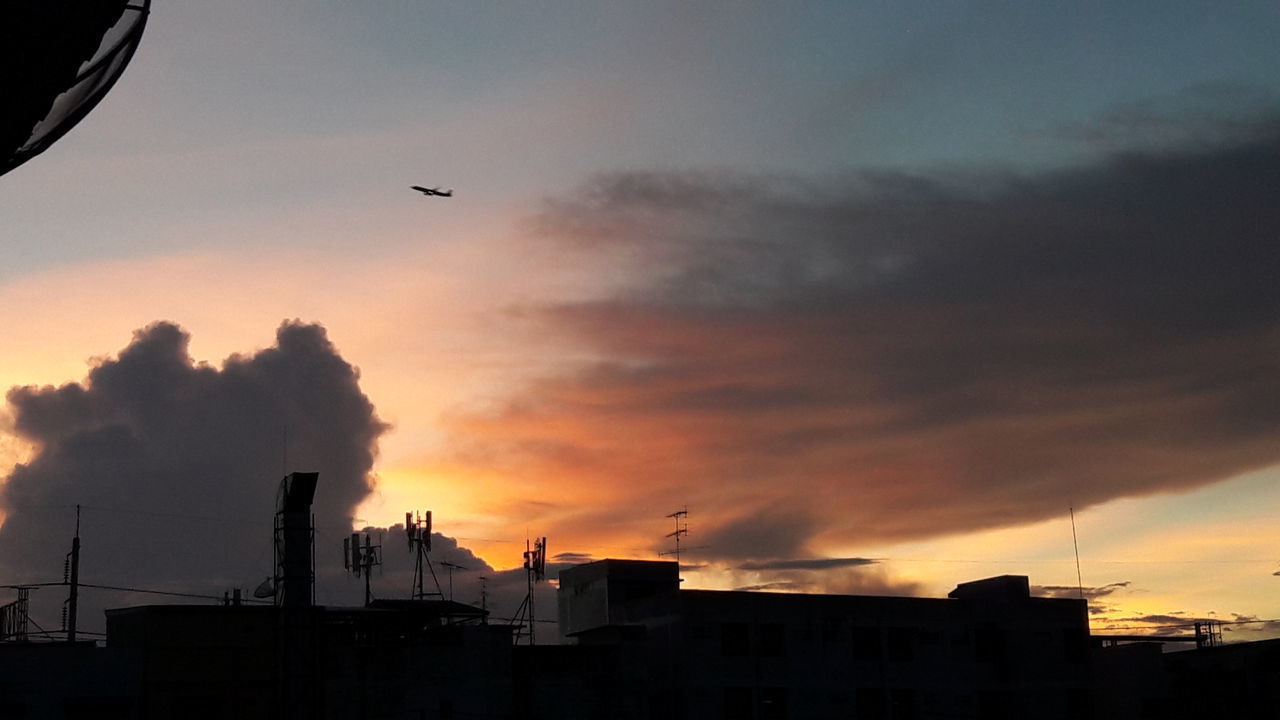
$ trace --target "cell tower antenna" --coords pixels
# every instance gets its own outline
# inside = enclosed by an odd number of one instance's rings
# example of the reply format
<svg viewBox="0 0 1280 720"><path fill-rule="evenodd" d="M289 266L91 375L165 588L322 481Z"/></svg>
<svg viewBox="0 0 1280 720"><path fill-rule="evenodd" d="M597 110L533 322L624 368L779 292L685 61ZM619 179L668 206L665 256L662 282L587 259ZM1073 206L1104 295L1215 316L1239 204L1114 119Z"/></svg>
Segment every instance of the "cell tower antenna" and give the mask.
<svg viewBox="0 0 1280 720"><path fill-rule="evenodd" d="M415 552L415 571L410 595L411 599L421 600L430 595L443 599L443 593L439 581L429 557L431 549L433 528L433 513L429 510L424 512L410 511L405 514L405 530L410 551ZM437 591L429 594L424 590L425 576L428 572L431 576Z"/></svg>
<svg viewBox="0 0 1280 720"><path fill-rule="evenodd" d="M529 645L536 645L536 634L535 630L536 618L534 603L534 590L536 583L546 580L547 537L543 536L534 540L532 548L526 538L526 550L524 554L524 565L527 581L527 594L516 613L516 629L515 642L518 644L522 636L527 635Z"/></svg>
<svg viewBox="0 0 1280 720"><path fill-rule="evenodd" d="M364 576L365 586L365 603L366 607L372 603L371 580L372 568L382 566L381 543L373 544L371 536L367 531L363 537L363 545L360 533L352 533L349 538L343 539L344 568L350 573L357 577Z"/></svg>

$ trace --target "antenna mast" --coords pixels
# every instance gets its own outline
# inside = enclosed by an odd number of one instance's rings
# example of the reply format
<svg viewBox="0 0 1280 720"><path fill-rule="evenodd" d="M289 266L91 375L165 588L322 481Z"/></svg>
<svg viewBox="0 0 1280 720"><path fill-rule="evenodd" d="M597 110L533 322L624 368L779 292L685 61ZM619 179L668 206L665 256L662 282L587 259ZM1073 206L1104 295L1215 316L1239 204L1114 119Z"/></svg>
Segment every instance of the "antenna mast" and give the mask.
<svg viewBox="0 0 1280 720"><path fill-rule="evenodd" d="M1077 573L1079 598L1084 599L1081 569L1079 557L1078 544L1074 519L1074 512L1073 507L1069 507L1073 538L1073 544Z"/></svg>
<svg viewBox="0 0 1280 720"><path fill-rule="evenodd" d="M381 544L372 544L370 533L365 533L363 539L363 546L361 542L360 533L352 533L350 537L343 540L344 558L344 568L357 577L363 575L365 582L365 607L372 603L371 580L372 568L382 565Z"/></svg>
<svg viewBox="0 0 1280 720"><path fill-rule="evenodd" d="M518 645L521 636L526 633L519 628L527 626L528 643L532 646L536 644L534 597L534 588L536 583L545 580L546 574L545 568L547 552L547 538L544 536L535 540L531 549L527 538L524 556L524 567L527 579L527 594L516 613L517 630L515 640Z"/></svg>
<svg viewBox="0 0 1280 720"><path fill-rule="evenodd" d="M76 515L75 534L73 538L71 551L67 556L66 562L67 566L64 580L69 586L68 598L66 602L66 620L65 625L67 642L75 642L77 631L79 559L80 553L80 505L76 504Z"/></svg>
<svg viewBox="0 0 1280 720"><path fill-rule="evenodd" d="M432 511L428 510L422 513L414 512L405 512L405 530L410 550L415 552L415 572L411 589L411 599L422 600L428 596L424 589L425 573L430 572L437 590L432 595L443 599L443 594L429 557L432 539L433 517Z"/></svg>
<svg viewBox="0 0 1280 720"><path fill-rule="evenodd" d="M448 597L449 601L453 601L453 582L452 580L453 570L467 571L469 568L447 561L441 561L441 565L448 568L448 582L450 591Z"/></svg>
<svg viewBox="0 0 1280 720"><path fill-rule="evenodd" d="M682 509L665 516L674 520L674 531L666 535L667 538L674 538L675 550L660 552L659 557L674 555L677 563L681 561L681 537L688 535L688 525L687 521L688 511L686 505Z"/></svg>

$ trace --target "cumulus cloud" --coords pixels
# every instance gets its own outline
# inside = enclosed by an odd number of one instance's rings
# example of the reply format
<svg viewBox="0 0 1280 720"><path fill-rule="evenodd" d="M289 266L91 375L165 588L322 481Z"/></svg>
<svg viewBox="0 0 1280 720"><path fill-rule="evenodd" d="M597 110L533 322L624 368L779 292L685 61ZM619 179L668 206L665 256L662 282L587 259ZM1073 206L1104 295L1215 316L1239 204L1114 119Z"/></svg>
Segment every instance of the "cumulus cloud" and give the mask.
<svg viewBox="0 0 1280 720"><path fill-rule="evenodd" d="M1274 115L1242 122L1227 138L1141 151L1118 151L1087 165L1026 175L1010 172L862 173L841 178L747 177L716 173L630 173L601 177L578 194L550 202L537 227L544 237L606 269L610 289L593 298L525 311L550 335L577 345L580 362L530 384L504 406L454 418L450 430L467 457L559 492L558 521L573 524L576 495L590 494L592 527L603 528L683 502L701 513L698 541L713 545L698 557L741 559L800 558L852 543L898 541L1033 522L1116 498L1193 488L1280 461L1280 353L1276 353L1280 327L1280 210L1272 189L1280 185L1280 123Z"/></svg>
<svg viewBox="0 0 1280 720"><path fill-rule="evenodd" d="M286 322L279 328L274 347L226 359L219 368L193 361L188 352L188 334L173 323L157 323L140 330L117 357L97 360L85 380L56 387L17 387L8 392L13 432L36 449L29 461L14 466L0 488L0 509L6 517L0 531L0 571L8 582L59 581L74 525L74 506L82 506L82 581L96 584L177 590L218 595L232 587L251 589L272 572L271 539L275 497L286 456L288 469L321 473L314 506L319 544L337 542L350 530L353 508L369 494L377 440L386 428L359 387L357 370L342 358L319 325ZM109 606L136 599L85 592L87 600ZM321 572L341 564L340 552L317 554Z"/></svg>

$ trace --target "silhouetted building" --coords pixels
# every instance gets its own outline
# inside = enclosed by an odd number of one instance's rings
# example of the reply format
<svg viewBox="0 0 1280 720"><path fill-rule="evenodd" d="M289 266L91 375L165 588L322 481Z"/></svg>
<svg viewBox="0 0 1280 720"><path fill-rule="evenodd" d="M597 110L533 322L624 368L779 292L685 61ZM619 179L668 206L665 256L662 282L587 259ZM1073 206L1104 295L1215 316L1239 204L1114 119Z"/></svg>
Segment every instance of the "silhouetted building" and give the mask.
<svg viewBox="0 0 1280 720"><path fill-rule="evenodd" d="M1101 648L1096 651L1099 707L1106 707L1108 717L1133 718L1137 720L1187 720L1209 718L1256 720L1280 718L1280 638L1253 642L1228 644L1167 652L1160 642L1141 642Z"/></svg>
<svg viewBox="0 0 1280 720"><path fill-rule="evenodd" d="M510 715L512 647L510 626L481 624L482 611L452 601L375 601L369 608L303 608L167 605L133 607L107 611L107 647L131 652L136 659L139 717L148 718L418 718L502 718Z"/></svg>
<svg viewBox="0 0 1280 720"><path fill-rule="evenodd" d="M1083 600L1032 598L1026 577L1004 576L959 585L947 599L680 590L676 563L606 560L570 568L560 573L560 626L566 641L590 645L611 629L643 628L642 637L618 635L618 643L646 654L645 700L652 717L675 718L982 718L1074 718L1091 716L1091 673L1086 606ZM629 679L621 691L635 691L639 684Z"/></svg>
<svg viewBox="0 0 1280 720"><path fill-rule="evenodd" d="M108 610L106 648L89 643L0 643L0 718L133 720L157 718L481 718L535 720L751 719L1106 718L1280 718L1280 639L1164 654L1154 642L1090 648L1084 600L1031 598L1026 577L1002 576L961 584L945 598L925 598L681 590L676 563L605 559L560 573L559 612L564 645L513 646L512 626L485 624L483 610L443 600L374 601L369 607L154 605Z"/></svg>
<svg viewBox="0 0 1280 720"><path fill-rule="evenodd" d="M139 691L135 669L137 665L135 654L126 651L97 647L92 640L72 643L20 642L0 644L0 720L71 720L80 718L98 720L132 720L137 717L137 702Z"/></svg>

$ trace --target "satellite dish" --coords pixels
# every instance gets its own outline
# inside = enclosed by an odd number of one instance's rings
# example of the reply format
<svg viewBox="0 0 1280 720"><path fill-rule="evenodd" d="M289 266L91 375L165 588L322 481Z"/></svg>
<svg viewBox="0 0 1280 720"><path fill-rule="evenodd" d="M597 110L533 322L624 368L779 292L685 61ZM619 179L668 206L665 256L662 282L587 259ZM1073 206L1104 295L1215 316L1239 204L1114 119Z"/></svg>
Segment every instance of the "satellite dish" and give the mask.
<svg viewBox="0 0 1280 720"><path fill-rule="evenodd" d="M125 69L139 43L149 11L150 0L97 0L88 3L69 0L42 0L38 2L11 3L4 8L6 22L0 26L0 87L4 88L4 109L0 113L0 176L47 149L86 116L107 93Z"/></svg>
<svg viewBox="0 0 1280 720"><path fill-rule="evenodd" d="M274 578L268 576L262 583L257 586L253 592L253 597L260 599L270 598L275 596L276 592L274 584Z"/></svg>

